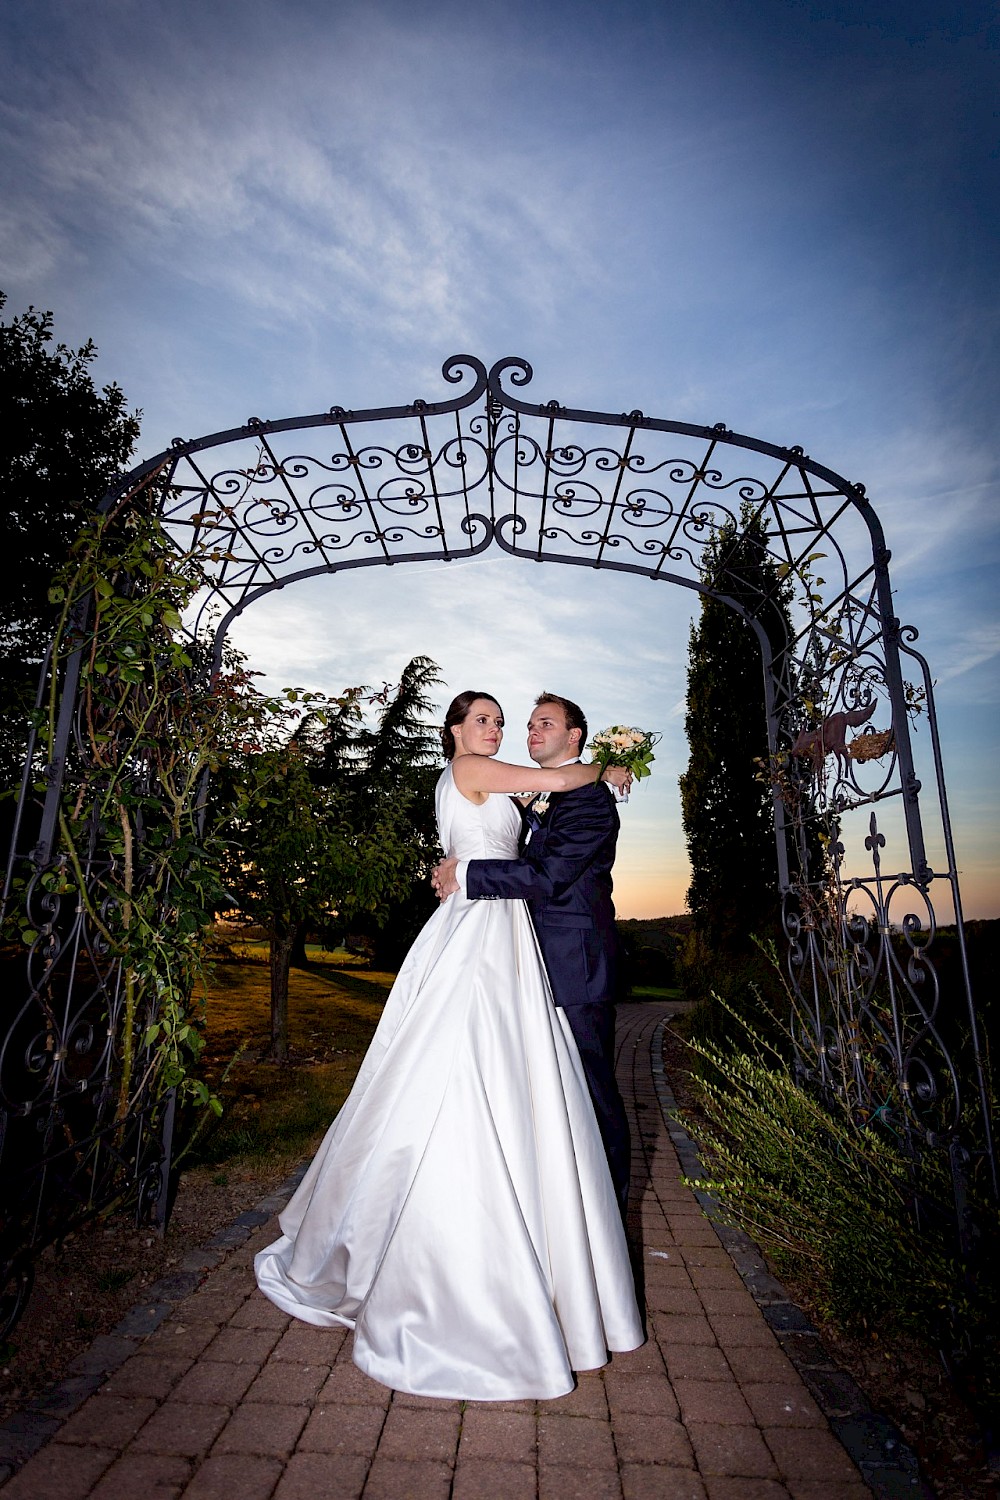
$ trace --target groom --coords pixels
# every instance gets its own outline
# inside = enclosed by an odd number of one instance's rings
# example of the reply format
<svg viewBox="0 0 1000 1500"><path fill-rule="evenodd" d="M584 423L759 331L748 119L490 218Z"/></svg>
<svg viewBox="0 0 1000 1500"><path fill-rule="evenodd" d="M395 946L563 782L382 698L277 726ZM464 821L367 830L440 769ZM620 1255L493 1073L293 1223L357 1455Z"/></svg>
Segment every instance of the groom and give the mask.
<svg viewBox="0 0 1000 1500"><path fill-rule="evenodd" d="M628 1120L615 1077L615 1026L614 1003L618 943L614 922L611 873L620 822L610 787L597 782L568 792L537 795L526 807L518 860L445 860L433 871L432 882L442 899L460 889L470 898L521 898L527 901L557 1006L563 1007L580 1052L623 1218L627 1204L631 1147ZM528 755L540 766L550 770L578 759L587 737L587 723L580 708L569 699L545 692L538 699L528 724Z"/></svg>

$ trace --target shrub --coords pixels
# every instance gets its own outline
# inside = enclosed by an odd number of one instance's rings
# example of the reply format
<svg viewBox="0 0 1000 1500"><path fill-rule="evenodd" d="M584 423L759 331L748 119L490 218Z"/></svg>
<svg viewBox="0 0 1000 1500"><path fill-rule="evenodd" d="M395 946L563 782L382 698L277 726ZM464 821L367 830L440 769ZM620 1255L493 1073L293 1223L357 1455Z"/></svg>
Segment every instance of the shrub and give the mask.
<svg viewBox="0 0 1000 1500"><path fill-rule="evenodd" d="M979 1405L1000 1386L1000 1305L994 1268L1000 1228L995 1204L983 1201L974 1206L980 1239L974 1267L961 1258L955 1238L948 1159L943 1152L929 1150L919 1164L879 1115L860 1124L839 1094L823 1100L796 1082L779 1050L721 1000L716 1001L744 1041L741 1047L698 1038L687 1039L701 1066L692 1073L691 1086L703 1117L688 1122L704 1146L710 1180L693 1184L718 1196L727 1221L741 1225L768 1253L779 1272L799 1278L820 1313L845 1331L887 1334L904 1329L946 1352ZM893 1080L885 1078L886 1098L896 1091Z"/></svg>

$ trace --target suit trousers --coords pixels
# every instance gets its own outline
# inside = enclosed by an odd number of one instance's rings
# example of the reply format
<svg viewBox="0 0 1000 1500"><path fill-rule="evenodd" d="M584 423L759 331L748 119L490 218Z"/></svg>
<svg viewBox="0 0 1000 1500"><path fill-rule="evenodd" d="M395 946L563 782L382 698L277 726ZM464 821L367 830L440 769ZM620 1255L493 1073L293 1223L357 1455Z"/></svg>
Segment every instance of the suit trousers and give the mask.
<svg viewBox="0 0 1000 1500"><path fill-rule="evenodd" d="M628 1118L615 1076L615 1010L612 1004L605 1002L563 1007L577 1044L605 1148L612 1179L624 1220L627 1206L631 1160L631 1142Z"/></svg>

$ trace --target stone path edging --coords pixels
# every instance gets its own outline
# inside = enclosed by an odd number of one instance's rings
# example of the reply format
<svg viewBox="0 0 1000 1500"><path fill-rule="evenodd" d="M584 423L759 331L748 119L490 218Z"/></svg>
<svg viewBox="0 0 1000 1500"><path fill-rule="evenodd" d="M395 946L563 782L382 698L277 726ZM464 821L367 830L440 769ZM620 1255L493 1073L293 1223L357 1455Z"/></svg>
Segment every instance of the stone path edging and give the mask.
<svg viewBox="0 0 1000 1500"><path fill-rule="evenodd" d="M874 1410L861 1387L829 1357L818 1332L781 1283L769 1271L757 1246L745 1232L725 1222L725 1213L714 1195L695 1188L695 1196L781 1347L798 1372L844 1448L860 1470L877 1500L897 1500L903 1496L921 1500L935 1500L934 1492L920 1471L919 1461L895 1423ZM652 1069L654 1085L674 1148L686 1177L694 1182L707 1177L697 1146L679 1122L679 1106L666 1077L662 1056L663 1021L657 1026L652 1045Z"/></svg>

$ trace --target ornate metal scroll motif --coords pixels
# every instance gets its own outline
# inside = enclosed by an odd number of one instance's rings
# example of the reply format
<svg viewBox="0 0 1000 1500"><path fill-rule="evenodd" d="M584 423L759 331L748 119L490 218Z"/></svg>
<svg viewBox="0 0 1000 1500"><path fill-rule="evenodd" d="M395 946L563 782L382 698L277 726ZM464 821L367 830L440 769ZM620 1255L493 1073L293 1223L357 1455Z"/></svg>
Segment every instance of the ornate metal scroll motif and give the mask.
<svg viewBox="0 0 1000 1500"><path fill-rule="evenodd" d="M513 557L621 572L701 591L704 545L723 528L758 527L776 574L793 593L793 639L774 640L771 597L738 603L762 642L778 855L803 1073L849 1097L859 1121L887 1119L915 1155L945 1151L956 1171L996 1180L974 1006L967 986L949 996L946 1026L935 959L939 907L965 943L929 673L909 631L893 617L886 540L863 490L803 454L727 430L647 417L640 411L596 412L522 399L533 374L527 362L454 356L442 368L452 398L362 411L339 408L276 422L251 417L241 428L174 445L121 479L104 502L153 506L181 550L200 544L207 580L190 633L214 630L216 662L230 622L258 598L304 577L342 570L474 557L495 546ZM111 1131L122 1020L120 972L87 917L60 894L60 870L50 857L67 755L84 753L73 735L76 680L67 668L57 750L41 798L25 797L8 878L22 877L34 939L26 959L13 959L0 1047L0 1164L9 1182L6 1238L0 1240L14 1316L32 1253L79 1215L128 1190L134 1199L159 1192L164 1168L155 1126L161 1102L138 1098L129 1131ZM87 855L95 893L109 844L97 826Z"/></svg>

